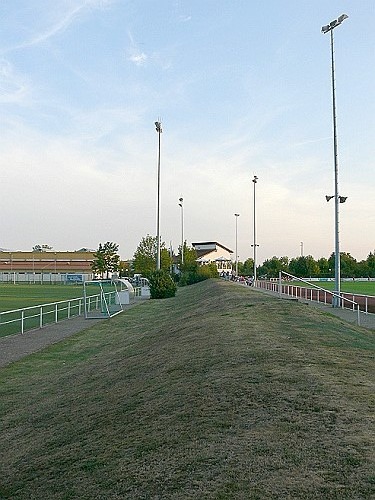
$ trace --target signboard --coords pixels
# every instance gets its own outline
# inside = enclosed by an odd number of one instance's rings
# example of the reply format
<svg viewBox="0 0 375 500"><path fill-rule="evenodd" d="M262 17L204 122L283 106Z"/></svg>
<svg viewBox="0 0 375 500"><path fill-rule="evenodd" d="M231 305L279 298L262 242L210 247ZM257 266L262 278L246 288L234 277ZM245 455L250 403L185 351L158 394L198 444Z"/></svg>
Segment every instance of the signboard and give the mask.
<svg viewBox="0 0 375 500"><path fill-rule="evenodd" d="M66 280L67 282L78 283L83 283L83 275L81 274L67 274L66 276Z"/></svg>

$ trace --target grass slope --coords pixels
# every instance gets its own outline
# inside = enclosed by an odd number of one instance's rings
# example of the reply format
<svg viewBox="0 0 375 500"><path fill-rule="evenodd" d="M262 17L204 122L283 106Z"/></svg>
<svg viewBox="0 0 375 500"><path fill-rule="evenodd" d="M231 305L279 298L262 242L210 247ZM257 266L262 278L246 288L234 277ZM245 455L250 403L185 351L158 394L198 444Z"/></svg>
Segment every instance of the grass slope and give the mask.
<svg viewBox="0 0 375 500"><path fill-rule="evenodd" d="M66 341L0 370L1 427L0 432L0 499L124 499L228 499L311 498L338 499L371 498L375 488L373 415L374 405L373 334L295 302L279 300L251 289L220 281L212 280L179 290L177 298L147 302Z"/></svg>

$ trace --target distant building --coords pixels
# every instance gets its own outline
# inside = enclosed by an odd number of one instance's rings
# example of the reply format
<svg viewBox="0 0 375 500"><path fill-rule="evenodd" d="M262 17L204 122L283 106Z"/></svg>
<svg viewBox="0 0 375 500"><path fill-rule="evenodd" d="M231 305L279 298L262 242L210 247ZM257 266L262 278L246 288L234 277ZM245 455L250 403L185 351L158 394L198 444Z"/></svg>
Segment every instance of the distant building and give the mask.
<svg viewBox="0 0 375 500"><path fill-rule="evenodd" d="M18 251L14 252L10 251L2 251L0 254L0 281L5 282L78 282L86 280L91 280L93 276L92 269L92 265L94 258L94 251L88 251L63 252L55 251L32 251L28 252Z"/></svg>
<svg viewBox="0 0 375 500"><path fill-rule="evenodd" d="M199 265L204 265L206 264L215 263L217 267L219 273L232 273L233 267L231 254L233 254L233 251L217 242L201 242L197 243L192 243L193 248L197 251L197 261Z"/></svg>

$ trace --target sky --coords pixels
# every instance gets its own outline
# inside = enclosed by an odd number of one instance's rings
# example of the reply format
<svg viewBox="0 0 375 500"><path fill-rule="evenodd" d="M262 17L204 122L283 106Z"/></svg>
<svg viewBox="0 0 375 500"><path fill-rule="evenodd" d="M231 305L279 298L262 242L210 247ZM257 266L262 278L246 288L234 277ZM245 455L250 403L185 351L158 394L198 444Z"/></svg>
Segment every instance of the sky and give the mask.
<svg viewBox="0 0 375 500"><path fill-rule="evenodd" d="M47 244L58 250L94 249L109 240L118 244L121 259L131 258L143 236L156 234L158 136L153 122L162 122L160 176L160 224L162 240L177 251L182 235L181 212L178 199L183 196L184 236L188 243L214 240L235 251L237 214L238 259L242 261L253 255L255 218L258 263L274 256L297 257L301 254L327 258L334 250L334 201L326 202L325 196L334 194L334 181L330 34L323 35L320 28L344 13L350 17L334 30L335 50L339 195L349 197L340 207L340 249L360 261L375 249L375 32L370 23L375 13L375 0L265 0L257 3L246 0L33 0L0 0L0 249L31 250L35 244ZM259 177L254 192L253 175Z"/></svg>

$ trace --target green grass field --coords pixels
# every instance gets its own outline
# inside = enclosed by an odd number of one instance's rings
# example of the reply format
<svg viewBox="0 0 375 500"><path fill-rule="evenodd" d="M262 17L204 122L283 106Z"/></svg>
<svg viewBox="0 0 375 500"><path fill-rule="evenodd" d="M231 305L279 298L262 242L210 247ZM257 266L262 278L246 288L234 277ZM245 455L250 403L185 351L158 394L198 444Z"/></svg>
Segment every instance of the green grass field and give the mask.
<svg viewBox="0 0 375 500"><path fill-rule="evenodd" d="M16 309L49 303L83 297L83 285L63 285L17 284L0 284L0 311L8 311ZM97 285L87 285L87 294L97 294L99 289ZM104 291L108 291L114 288L110 285L105 287Z"/></svg>
<svg viewBox="0 0 375 500"><path fill-rule="evenodd" d="M50 303L74 298L83 297L83 285L58 285L10 284L0 284L0 311L7 311L46 303Z"/></svg>
<svg viewBox="0 0 375 500"><path fill-rule="evenodd" d="M375 281L354 282L352 281L342 281L341 284L341 292L354 293L352 294L368 295L375 296ZM334 282L331 281L327 282L316 282L312 282L312 284L320 287L330 291L334 291ZM304 282L295 281L291 284L299 286L308 286Z"/></svg>
<svg viewBox="0 0 375 500"><path fill-rule="evenodd" d="M245 499L371 499L375 493L375 437L373 425L375 388L374 367L374 334L294 301L283 301L253 289L218 280L210 280L179 290L176 298L148 301L66 340L0 370L0 498L13 500L36 498L61 499Z"/></svg>

